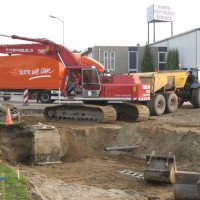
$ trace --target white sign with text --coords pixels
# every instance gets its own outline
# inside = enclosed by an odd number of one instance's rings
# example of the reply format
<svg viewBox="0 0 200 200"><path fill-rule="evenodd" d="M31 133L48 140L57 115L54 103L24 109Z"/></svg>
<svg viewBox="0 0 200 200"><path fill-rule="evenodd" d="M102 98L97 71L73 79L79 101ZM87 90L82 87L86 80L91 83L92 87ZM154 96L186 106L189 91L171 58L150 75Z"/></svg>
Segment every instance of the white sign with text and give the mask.
<svg viewBox="0 0 200 200"><path fill-rule="evenodd" d="M147 9L147 20L148 24L150 22L173 22L175 19L175 12L173 7L169 6L153 4L154 5L149 6Z"/></svg>

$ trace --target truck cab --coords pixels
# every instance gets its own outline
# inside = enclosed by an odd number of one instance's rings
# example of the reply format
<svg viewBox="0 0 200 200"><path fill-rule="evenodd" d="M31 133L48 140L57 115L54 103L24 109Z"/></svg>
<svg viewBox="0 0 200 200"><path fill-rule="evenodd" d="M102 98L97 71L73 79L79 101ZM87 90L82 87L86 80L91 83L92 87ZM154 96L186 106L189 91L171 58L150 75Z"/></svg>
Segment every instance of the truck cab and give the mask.
<svg viewBox="0 0 200 200"><path fill-rule="evenodd" d="M179 70L186 70L188 71L188 75L187 82L189 82L191 84L191 88L196 88L200 87L200 69L198 68L182 68Z"/></svg>

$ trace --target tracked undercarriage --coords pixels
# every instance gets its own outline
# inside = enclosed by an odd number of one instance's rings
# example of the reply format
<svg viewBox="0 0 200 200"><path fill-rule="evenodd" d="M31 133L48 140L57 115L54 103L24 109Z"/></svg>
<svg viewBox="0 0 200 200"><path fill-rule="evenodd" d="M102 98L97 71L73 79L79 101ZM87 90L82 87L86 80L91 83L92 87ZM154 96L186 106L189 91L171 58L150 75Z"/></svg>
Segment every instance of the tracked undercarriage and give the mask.
<svg viewBox="0 0 200 200"><path fill-rule="evenodd" d="M121 103L117 104L112 105L115 107L117 114L117 120L132 122L139 121L147 121L150 115L148 107L144 105L139 104L127 103Z"/></svg>
<svg viewBox="0 0 200 200"><path fill-rule="evenodd" d="M116 121L117 120L134 122L135 121L144 121L148 120L149 115L149 111L147 107L143 105L138 104L124 103L120 103L118 104L111 104L108 106L104 106L84 104L70 104L62 105L58 106L46 107L44 111L44 117L47 119L52 119L70 121L87 121L99 123L112 123Z"/></svg>

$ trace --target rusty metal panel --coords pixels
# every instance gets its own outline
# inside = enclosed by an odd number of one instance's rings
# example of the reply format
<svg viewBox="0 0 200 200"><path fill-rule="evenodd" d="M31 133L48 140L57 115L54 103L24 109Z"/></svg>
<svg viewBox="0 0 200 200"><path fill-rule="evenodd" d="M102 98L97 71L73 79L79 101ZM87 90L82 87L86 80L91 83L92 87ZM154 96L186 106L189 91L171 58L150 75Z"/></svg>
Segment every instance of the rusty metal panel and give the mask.
<svg viewBox="0 0 200 200"><path fill-rule="evenodd" d="M144 179L148 182L166 183L170 184L175 182L175 157L170 154L168 155L157 155L153 154L149 155L150 154L146 155L146 166L144 172Z"/></svg>
<svg viewBox="0 0 200 200"><path fill-rule="evenodd" d="M200 200L200 173L196 172L177 171L175 173L174 195L175 200Z"/></svg>

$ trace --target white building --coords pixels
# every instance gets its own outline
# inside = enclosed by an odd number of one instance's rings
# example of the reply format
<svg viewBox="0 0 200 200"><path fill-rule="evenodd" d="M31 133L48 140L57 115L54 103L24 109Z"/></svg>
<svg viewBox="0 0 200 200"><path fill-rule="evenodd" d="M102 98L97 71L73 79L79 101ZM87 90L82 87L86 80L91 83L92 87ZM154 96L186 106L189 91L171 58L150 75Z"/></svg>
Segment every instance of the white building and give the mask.
<svg viewBox="0 0 200 200"><path fill-rule="evenodd" d="M200 28L196 28L196 29L191 30L174 36L169 38L164 39L150 44L151 47L167 47L167 51L174 49L178 49L179 55L179 63L180 63L182 67L196 67L196 66L200 67Z"/></svg>

